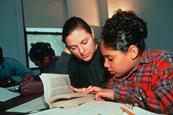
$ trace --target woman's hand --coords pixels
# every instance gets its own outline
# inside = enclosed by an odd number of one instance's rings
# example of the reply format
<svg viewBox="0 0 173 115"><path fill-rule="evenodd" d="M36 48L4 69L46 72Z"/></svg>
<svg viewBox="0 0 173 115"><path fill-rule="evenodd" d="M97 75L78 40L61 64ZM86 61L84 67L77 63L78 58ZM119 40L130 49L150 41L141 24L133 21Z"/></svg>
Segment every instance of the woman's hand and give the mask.
<svg viewBox="0 0 173 115"><path fill-rule="evenodd" d="M72 86L70 86L71 90L74 92L87 94L87 90L90 86L91 87L90 85L88 88L76 88Z"/></svg>
<svg viewBox="0 0 173 115"><path fill-rule="evenodd" d="M89 93L95 94L96 101L97 99L98 101L101 100L109 99L110 100L114 100L115 96L114 98L114 93L113 89L106 89L94 86L92 87L89 88L89 86L86 90L87 95Z"/></svg>
<svg viewBox="0 0 173 115"><path fill-rule="evenodd" d="M90 86L86 88L76 88L72 86L70 86L71 90L74 92L80 93L89 94L94 93L93 89L92 91L93 87L94 86Z"/></svg>
<svg viewBox="0 0 173 115"><path fill-rule="evenodd" d="M89 86L86 90L86 94L95 94L102 90L102 88L95 86Z"/></svg>

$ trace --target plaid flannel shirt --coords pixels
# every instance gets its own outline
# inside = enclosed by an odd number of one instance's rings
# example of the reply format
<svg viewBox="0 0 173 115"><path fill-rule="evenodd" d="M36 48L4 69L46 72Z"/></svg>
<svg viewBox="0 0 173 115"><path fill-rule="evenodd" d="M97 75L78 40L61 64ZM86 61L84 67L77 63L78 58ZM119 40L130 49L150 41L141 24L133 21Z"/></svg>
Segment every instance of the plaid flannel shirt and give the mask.
<svg viewBox="0 0 173 115"><path fill-rule="evenodd" d="M128 103L137 104L141 107L150 111L152 111L158 113L166 113L168 114L173 113L173 53L161 50L154 50L156 51L144 52L143 54L138 65L131 71L129 75L124 77L121 79L117 79L113 76L108 82L108 88L112 88L114 89L115 97L115 101L124 103Z"/></svg>

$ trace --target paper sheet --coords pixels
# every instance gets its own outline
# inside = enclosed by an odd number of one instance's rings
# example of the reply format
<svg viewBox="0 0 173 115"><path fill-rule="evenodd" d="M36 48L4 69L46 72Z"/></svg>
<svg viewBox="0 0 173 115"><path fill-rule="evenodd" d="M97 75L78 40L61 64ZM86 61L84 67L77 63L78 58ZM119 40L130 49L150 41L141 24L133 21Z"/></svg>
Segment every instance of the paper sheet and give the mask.
<svg viewBox="0 0 173 115"><path fill-rule="evenodd" d="M33 115L128 115L128 113L124 112L119 108L121 107L125 107L125 105L123 104L111 102L103 101L91 101L89 102L84 104L78 107L69 109L56 108L40 112L32 114ZM153 113L137 107L136 107L132 110L135 114L136 115L159 115L154 113Z"/></svg>
<svg viewBox="0 0 173 115"><path fill-rule="evenodd" d="M15 112L24 113L36 110L46 108L47 106L44 101L43 96L39 97L28 102L15 107L7 110L5 111L9 112Z"/></svg>
<svg viewBox="0 0 173 115"><path fill-rule="evenodd" d="M3 102L11 99L20 95L19 93L10 91L4 88L0 87L0 101Z"/></svg>
<svg viewBox="0 0 173 115"><path fill-rule="evenodd" d="M120 109L121 104L116 106L113 103L105 102L90 101L90 102L84 104L78 107L69 109L56 108L40 112L32 114L33 115L41 115L39 114L44 115L127 115L127 114L122 112Z"/></svg>

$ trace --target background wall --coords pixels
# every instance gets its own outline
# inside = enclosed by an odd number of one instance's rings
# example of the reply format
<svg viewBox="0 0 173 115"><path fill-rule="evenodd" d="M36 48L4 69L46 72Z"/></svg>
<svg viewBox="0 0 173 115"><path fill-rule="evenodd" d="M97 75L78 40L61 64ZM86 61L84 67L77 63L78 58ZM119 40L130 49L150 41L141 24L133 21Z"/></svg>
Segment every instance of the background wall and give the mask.
<svg viewBox="0 0 173 115"><path fill-rule="evenodd" d="M24 33L23 29L23 25L22 10L21 4L20 0L1 0L0 3L0 45L3 49L4 51L4 55L6 56L13 57L20 61L24 64L26 64L25 51Z"/></svg>
<svg viewBox="0 0 173 115"><path fill-rule="evenodd" d="M65 21L67 16L66 13L65 4L65 0L23 0L24 14L25 22L25 26L27 27L31 27L42 28L40 27L55 28L62 27Z"/></svg>
<svg viewBox="0 0 173 115"><path fill-rule="evenodd" d="M139 5L139 9L141 5L142 9L143 8L140 13L140 14L147 22L149 34L148 36L147 43L149 48L153 48L155 49L162 48L166 49L171 50L173 51L173 38L172 34L173 32L173 12L172 14L173 9L172 4L173 6L173 1L171 0L150 0L150 2L145 3L145 6L147 7L142 7L142 4ZM138 4L140 3L138 2L137 2Z"/></svg>
<svg viewBox="0 0 173 115"><path fill-rule="evenodd" d="M173 13L171 13L173 9L172 5L173 3L173 1L171 0L106 0L108 1L108 5L109 17L111 16L116 9L121 8L125 10L134 10L138 16L142 17L147 23L148 31L148 37L146 40L147 43L146 43L149 49L163 49L172 50L173 52L173 45L172 47L173 39L171 33L173 33Z"/></svg>
<svg viewBox="0 0 173 115"><path fill-rule="evenodd" d="M149 33L148 37L146 41L149 49L156 49L160 48L162 49L173 50L173 46L172 45L173 41L171 33L173 33L173 13L171 13L173 9L172 5L173 1L171 0L23 0L24 6L24 16L22 13L22 9L21 0L1 0L0 3L0 45L4 50L4 55L6 56L13 57L17 59L26 65L25 43L23 26L30 27L57 27L61 28L66 20L72 16L77 16L81 17L87 21L95 30L98 37L100 36L101 29L106 19L112 15L113 11L119 8L130 10L135 10L135 12L147 22ZM23 20L23 15L24 17L25 20Z"/></svg>

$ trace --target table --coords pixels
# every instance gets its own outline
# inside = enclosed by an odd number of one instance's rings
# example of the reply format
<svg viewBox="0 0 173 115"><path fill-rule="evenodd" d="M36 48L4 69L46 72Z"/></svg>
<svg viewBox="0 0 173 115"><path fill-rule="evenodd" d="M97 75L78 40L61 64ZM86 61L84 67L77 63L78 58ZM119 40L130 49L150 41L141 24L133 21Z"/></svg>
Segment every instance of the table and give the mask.
<svg viewBox="0 0 173 115"><path fill-rule="evenodd" d="M106 115L109 113L113 114L122 112L121 113L123 112L119 110L121 106L122 107L125 107L125 105L123 104L111 102L102 101L104 102L98 101L100 102L93 101L92 101L85 103L78 107L69 109L56 108L44 111L42 111L39 113L35 113L35 115L44 114L44 115L51 114L58 115L56 114L73 115L84 115L85 112L85 115L91 115L91 114L95 115L99 114ZM0 115L21 115L26 113L21 113L9 112L5 111L9 109L17 106L30 101L43 95L41 94L33 94L31 95L21 95L10 100L4 102L0 102ZM138 107L134 107L133 110L134 113L138 115L138 114L143 115L158 115L158 114L147 111Z"/></svg>
<svg viewBox="0 0 173 115"><path fill-rule="evenodd" d="M0 114L3 115L15 115L20 113L14 113L6 112L6 110L14 107L27 102L31 100L41 96L43 94L34 94L30 95L21 95L10 100L4 102L0 102Z"/></svg>

